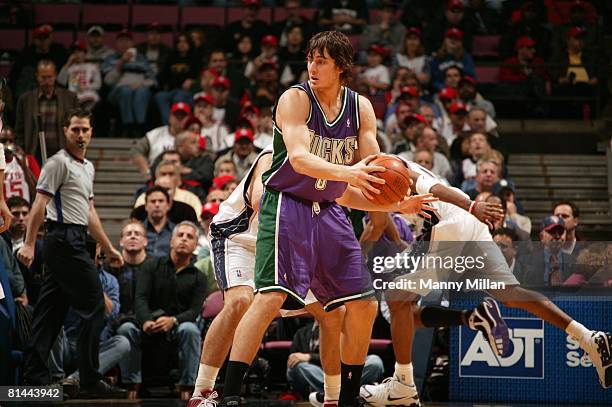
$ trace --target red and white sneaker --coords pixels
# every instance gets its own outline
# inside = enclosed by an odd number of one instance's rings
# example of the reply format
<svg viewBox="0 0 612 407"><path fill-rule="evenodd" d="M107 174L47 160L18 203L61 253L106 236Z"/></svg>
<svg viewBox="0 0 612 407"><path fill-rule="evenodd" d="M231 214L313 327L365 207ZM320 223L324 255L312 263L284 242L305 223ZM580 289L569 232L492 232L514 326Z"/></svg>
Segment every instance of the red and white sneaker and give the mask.
<svg viewBox="0 0 612 407"><path fill-rule="evenodd" d="M218 395L216 391L211 390L202 390L198 396L194 393L188 402L187 407L217 407L218 403Z"/></svg>

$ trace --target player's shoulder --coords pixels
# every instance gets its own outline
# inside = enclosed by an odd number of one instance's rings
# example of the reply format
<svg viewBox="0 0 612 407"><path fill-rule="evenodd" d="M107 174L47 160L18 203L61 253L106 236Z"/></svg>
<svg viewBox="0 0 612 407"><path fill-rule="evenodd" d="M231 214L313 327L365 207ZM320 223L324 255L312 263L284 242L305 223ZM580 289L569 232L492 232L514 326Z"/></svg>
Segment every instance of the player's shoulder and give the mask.
<svg viewBox="0 0 612 407"><path fill-rule="evenodd" d="M284 91L281 95L279 99L279 103L309 103L310 100L308 95L303 87L299 85L295 85Z"/></svg>

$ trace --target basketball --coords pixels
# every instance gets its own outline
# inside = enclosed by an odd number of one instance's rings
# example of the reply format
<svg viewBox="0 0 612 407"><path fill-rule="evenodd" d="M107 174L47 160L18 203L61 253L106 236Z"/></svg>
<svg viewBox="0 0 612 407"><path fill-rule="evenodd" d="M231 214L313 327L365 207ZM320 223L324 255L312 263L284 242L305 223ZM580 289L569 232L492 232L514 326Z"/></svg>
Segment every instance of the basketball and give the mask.
<svg viewBox="0 0 612 407"><path fill-rule="evenodd" d="M401 159L393 155L386 154L369 162L368 165L382 166L386 168L386 172L372 172L371 175L384 179L386 182L384 185L373 183L374 186L382 192L379 194L371 194L372 198L370 201L380 205L387 205L399 202L403 199L408 192L410 185L410 176L407 167Z"/></svg>

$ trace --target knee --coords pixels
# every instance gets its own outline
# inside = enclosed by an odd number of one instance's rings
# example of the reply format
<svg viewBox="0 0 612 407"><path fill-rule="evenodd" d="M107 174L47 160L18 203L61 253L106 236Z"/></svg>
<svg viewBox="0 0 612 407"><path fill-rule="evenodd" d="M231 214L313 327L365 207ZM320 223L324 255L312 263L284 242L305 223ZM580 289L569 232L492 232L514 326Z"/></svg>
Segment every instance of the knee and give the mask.
<svg viewBox="0 0 612 407"><path fill-rule="evenodd" d="M322 329L334 327L341 327L344 318L345 310L343 307L329 312L323 312L317 319Z"/></svg>
<svg viewBox="0 0 612 407"><path fill-rule="evenodd" d="M379 378L383 375L384 371L384 364L381 358L377 355L372 354L367 356L365 364L367 368L371 370L373 374L375 374L377 378Z"/></svg>
<svg viewBox="0 0 612 407"><path fill-rule="evenodd" d="M122 324L121 324L119 328L117 330L117 334L122 336L126 338L127 339L133 339L139 336L140 332L140 330L134 323L130 322L126 322Z"/></svg>
<svg viewBox="0 0 612 407"><path fill-rule="evenodd" d="M370 320L374 319L378 310L378 303L372 297L371 299L367 299L352 301L346 304L346 316L349 317L352 315L356 318L358 318L365 321L366 319Z"/></svg>
<svg viewBox="0 0 612 407"><path fill-rule="evenodd" d="M252 301L252 297L245 293L239 293L239 294L231 296L223 307L228 309L226 310L233 314L241 317L248 309Z"/></svg>
<svg viewBox="0 0 612 407"><path fill-rule="evenodd" d="M131 349L130 341L125 337L120 335L114 336L116 352L122 355L126 355L130 353Z"/></svg>
<svg viewBox="0 0 612 407"><path fill-rule="evenodd" d="M398 301L392 300L394 301L388 301L387 303L389 307L390 312L394 314L402 312L412 312L413 301L409 300L396 300Z"/></svg>
<svg viewBox="0 0 612 407"><path fill-rule="evenodd" d="M185 338L196 338L200 339L201 333L199 329L195 323L191 322L184 322L180 323L177 329L178 335Z"/></svg>

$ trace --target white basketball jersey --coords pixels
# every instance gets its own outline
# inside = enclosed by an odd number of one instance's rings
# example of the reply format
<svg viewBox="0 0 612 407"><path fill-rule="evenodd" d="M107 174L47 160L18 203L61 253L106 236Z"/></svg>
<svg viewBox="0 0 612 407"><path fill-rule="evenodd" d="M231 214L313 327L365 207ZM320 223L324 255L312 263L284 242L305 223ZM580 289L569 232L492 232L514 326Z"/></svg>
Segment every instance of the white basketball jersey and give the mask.
<svg viewBox="0 0 612 407"><path fill-rule="evenodd" d="M253 209L248 194L249 188L253 180L254 170L261 157L272 152L272 148L265 148L259 155L242 180L236 188L225 201L221 203L218 213L214 216L210 226L210 234L221 234L228 239L241 244L250 249L255 250L258 228L258 217Z"/></svg>

